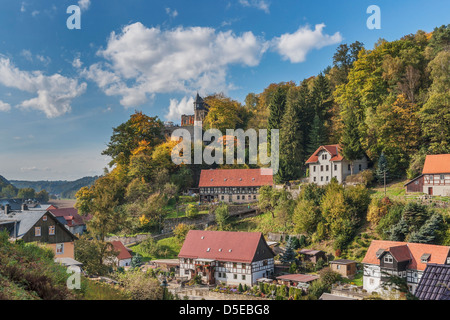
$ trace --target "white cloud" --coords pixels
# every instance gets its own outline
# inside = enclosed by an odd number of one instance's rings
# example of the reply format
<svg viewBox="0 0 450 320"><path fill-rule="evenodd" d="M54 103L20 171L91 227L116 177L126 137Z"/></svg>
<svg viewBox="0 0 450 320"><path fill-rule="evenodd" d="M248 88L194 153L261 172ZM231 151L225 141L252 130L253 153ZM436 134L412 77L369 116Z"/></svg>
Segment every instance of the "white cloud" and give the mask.
<svg viewBox="0 0 450 320"><path fill-rule="evenodd" d="M242 6L247 7L251 7L256 8L265 12L266 13L270 13L269 6L270 8L270 4L268 1L264 0L239 0L239 2Z"/></svg>
<svg viewBox="0 0 450 320"><path fill-rule="evenodd" d="M24 109L34 109L45 113L48 118L56 117L71 111L71 103L73 99L81 95L86 90L86 83L79 84L78 80L65 77L59 74L48 76L44 75L41 71L34 71L30 72L21 70L14 66L9 59L0 55L0 83L7 87L19 89L19 90L37 94L35 98L23 101L17 106Z"/></svg>
<svg viewBox="0 0 450 320"><path fill-rule="evenodd" d="M136 106L144 103L151 97L158 93L177 92L192 93L197 90L201 92L226 92L230 86L226 84L227 67L236 63L245 66L257 66L262 55L267 48L266 42L249 32L237 35L230 31L224 32L217 32L212 28L200 27L180 28L164 31L159 28L148 28L138 22L124 27L119 35L112 31L105 49L99 51L98 55L106 59L106 63L97 63L83 70L82 74L87 78L95 81L107 95L122 95L121 104L126 107Z"/></svg>
<svg viewBox="0 0 450 320"><path fill-rule="evenodd" d="M27 60L29 61L33 61L33 59L31 51L24 49L23 49L20 54L22 56Z"/></svg>
<svg viewBox="0 0 450 320"><path fill-rule="evenodd" d="M178 13L177 10L172 10L171 8L167 8L165 9L166 13L170 16L168 17L175 18L177 15L178 17Z"/></svg>
<svg viewBox="0 0 450 320"><path fill-rule="evenodd" d="M22 1L20 11L23 12L27 11L26 10L24 1L23 3Z"/></svg>
<svg viewBox="0 0 450 320"><path fill-rule="evenodd" d="M176 99L170 99L170 101L169 110L165 118L168 120L178 121L181 119L181 115L186 114L193 114L194 112L194 99L193 97L187 98L188 97L183 97L180 102Z"/></svg>
<svg viewBox="0 0 450 320"><path fill-rule="evenodd" d="M278 38L274 39L272 44L277 52L286 60L288 60L292 63L296 63L305 61L308 52L313 49L319 49L325 46L336 44L342 41L342 35L338 32L331 36L322 33L325 24L317 24L314 30L311 30L309 26L301 27L295 32L291 34L287 33Z"/></svg>
<svg viewBox="0 0 450 320"><path fill-rule="evenodd" d="M9 111L11 108L10 104L7 103L0 100L0 111Z"/></svg>
<svg viewBox="0 0 450 320"><path fill-rule="evenodd" d="M80 0L78 1L78 5L79 5L81 10L86 10L90 7L91 1L89 0Z"/></svg>
<svg viewBox="0 0 450 320"><path fill-rule="evenodd" d="M79 69L77 68L81 68L82 64L83 64L79 57L78 58L74 58L73 62L72 60L72 65L73 67Z"/></svg>
<svg viewBox="0 0 450 320"><path fill-rule="evenodd" d="M33 18L34 17L37 16L40 12L38 10L34 10L32 13Z"/></svg>

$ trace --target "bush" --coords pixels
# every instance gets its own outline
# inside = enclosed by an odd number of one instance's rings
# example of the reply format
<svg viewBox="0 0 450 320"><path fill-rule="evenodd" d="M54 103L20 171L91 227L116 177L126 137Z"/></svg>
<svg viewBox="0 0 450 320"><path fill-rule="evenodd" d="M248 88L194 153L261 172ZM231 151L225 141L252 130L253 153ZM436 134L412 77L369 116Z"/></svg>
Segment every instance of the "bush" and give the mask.
<svg viewBox="0 0 450 320"><path fill-rule="evenodd" d="M198 207L196 205L192 204L188 204L188 205L185 212L187 217L191 219L197 217L199 213Z"/></svg>

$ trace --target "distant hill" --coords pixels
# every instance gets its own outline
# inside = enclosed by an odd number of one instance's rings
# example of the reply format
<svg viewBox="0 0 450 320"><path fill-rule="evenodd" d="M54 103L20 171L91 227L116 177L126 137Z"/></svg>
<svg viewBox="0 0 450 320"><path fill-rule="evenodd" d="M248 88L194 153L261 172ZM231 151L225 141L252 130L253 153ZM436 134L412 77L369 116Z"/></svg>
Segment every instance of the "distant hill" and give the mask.
<svg viewBox="0 0 450 320"><path fill-rule="evenodd" d="M20 189L25 188L33 188L37 192L38 192L44 189L49 193L58 196L62 198L75 198L75 193L81 188L86 186L90 186L100 177L95 176L93 177L84 177L80 179L73 181L29 181L13 180L9 181L12 185Z"/></svg>
<svg viewBox="0 0 450 320"><path fill-rule="evenodd" d="M4 187L5 187L11 184L7 179L0 175L0 190Z"/></svg>

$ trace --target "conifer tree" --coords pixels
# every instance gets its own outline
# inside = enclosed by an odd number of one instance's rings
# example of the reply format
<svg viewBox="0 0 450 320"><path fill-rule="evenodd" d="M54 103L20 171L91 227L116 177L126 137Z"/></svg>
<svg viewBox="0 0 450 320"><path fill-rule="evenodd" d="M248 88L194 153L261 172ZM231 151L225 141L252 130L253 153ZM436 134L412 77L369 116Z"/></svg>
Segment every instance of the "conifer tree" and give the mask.
<svg viewBox="0 0 450 320"><path fill-rule="evenodd" d="M353 174L353 162L363 157L364 155L364 151L362 148L360 141L360 137L357 118L352 108L349 108L343 122L344 122L344 130L343 135L341 141L342 150L342 154L344 158L351 162L351 174Z"/></svg>
<svg viewBox="0 0 450 320"><path fill-rule="evenodd" d="M310 133L309 134L309 142L307 148L307 154L311 155L315 152L318 147L324 144L325 144L326 139L326 135L325 128L323 122L317 114L315 114Z"/></svg>
<svg viewBox="0 0 450 320"><path fill-rule="evenodd" d="M286 105L286 88L279 86L276 90L270 101L269 108L268 128L268 143L270 146L271 140L271 129L280 129L282 118L284 114Z"/></svg>
<svg viewBox="0 0 450 320"><path fill-rule="evenodd" d="M304 153L303 150L303 134L300 125L300 118L298 101L299 91L297 87L293 87L288 91L286 111L282 119L280 134L280 168L276 178L277 182L282 182L295 179L300 177L303 164Z"/></svg>

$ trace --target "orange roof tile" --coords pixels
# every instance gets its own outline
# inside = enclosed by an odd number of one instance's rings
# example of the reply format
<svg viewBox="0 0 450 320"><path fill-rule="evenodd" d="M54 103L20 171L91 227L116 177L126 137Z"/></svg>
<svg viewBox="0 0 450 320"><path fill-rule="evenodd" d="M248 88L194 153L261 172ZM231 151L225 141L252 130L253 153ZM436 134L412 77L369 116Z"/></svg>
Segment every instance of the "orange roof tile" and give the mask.
<svg viewBox="0 0 450 320"><path fill-rule="evenodd" d="M373 240L362 262L362 263L379 265L379 260L376 255L378 250L383 249L392 253L395 258L401 259L400 261L408 260L406 248L408 249L411 261L407 267L408 269L419 270L425 270L426 264L422 263L421 260L422 255L426 253L431 254L428 263L445 264L446 260L450 253L450 247L437 245L416 243L412 243L392 241Z"/></svg>
<svg viewBox="0 0 450 320"><path fill-rule="evenodd" d="M179 254L178 257L182 258L203 259L211 259L221 261L234 261L238 262L251 263L255 256L258 245L261 239L265 241L261 232L236 232L216 231L190 230L187 235Z"/></svg>
<svg viewBox="0 0 450 320"><path fill-rule="evenodd" d="M310 163L314 163L318 161L318 155L320 151L324 149L329 153L330 153L331 157L330 161L340 161L344 159L340 152L341 152L342 148L339 144L336 144L332 145L324 145L319 147L310 157L306 162L306 164Z"/></svg>
<svg viewBox="0 0 450 320"><path fill-rule="evenodd" d="M268 168L262 168L260 169L218 169L202 170L200 176L199 187L247 187L269 185L273 185L273 179L272 170ZM265 175L262 173L268 173Z"/></svg>
<svg viewBox="0 0 450 320"><path fill-rule="evenodd" d="M111 241L112 246L113 244L114 250L114 251L118 251L120 253L116 256L119 260L130 259L132 258L132 256L129 250L129 249L126 248L121 241Z"/></svg>
<svg viewBox="0 0 450 320"><path fill-rule="evenodd" d="M441 154L437 155L427 155L425 161L422 173L425 174L433 174L450 173L450 154Z"/></svg>

